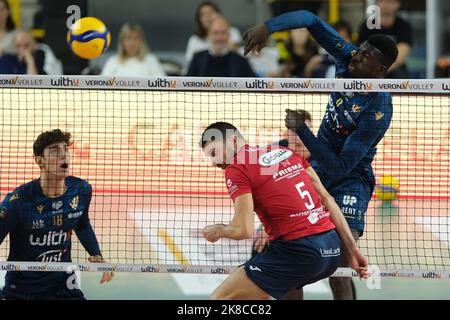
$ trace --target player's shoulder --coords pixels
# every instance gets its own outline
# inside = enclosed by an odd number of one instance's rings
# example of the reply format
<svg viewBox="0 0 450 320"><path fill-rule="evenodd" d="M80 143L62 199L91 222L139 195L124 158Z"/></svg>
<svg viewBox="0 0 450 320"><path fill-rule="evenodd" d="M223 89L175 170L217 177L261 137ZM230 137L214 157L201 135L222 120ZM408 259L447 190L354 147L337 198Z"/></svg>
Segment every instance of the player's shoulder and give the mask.
<svg viewBox="0 0 450 320"><path fill-rule="evenodd" d="M37 188L39 188L39 180L32 180L15 188L15 189L6 195L5 200L12 204L26 203L30 202L31 198L35 197L38 192Z"/></svg>
<svg viewBox="0 0 450 320"><path fill-rule="evenodd" d="M68 176L66 179L67 186L69 187L73 187L90 192L92 191L92 186L85 180L81 178L73 176Z"/></svg>

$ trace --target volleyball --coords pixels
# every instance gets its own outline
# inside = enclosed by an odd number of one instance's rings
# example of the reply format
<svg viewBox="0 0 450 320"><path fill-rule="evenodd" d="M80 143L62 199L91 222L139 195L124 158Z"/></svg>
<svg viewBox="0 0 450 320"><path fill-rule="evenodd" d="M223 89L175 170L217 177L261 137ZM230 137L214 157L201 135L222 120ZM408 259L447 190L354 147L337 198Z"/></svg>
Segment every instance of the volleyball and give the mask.
<svg viewBox="0 0 450 320"><path fill-rule="evenodd" d="M82 58L87 59L93 59L98 57L104 53L109 47L111 40L110 32L102 21L94 17L85 17L78 20L72 25L67 34L67 41L73 53Z"/></svg>
<svg viewBox="0 0 450 320"><path fill-rule="evenodd" d="M376 185L375 188L375 193L378 199L382 200L383 201L391 201L395 200L398 196L399 188L399 182L397 178L391 175L383 175L382 177Z"/></svg>

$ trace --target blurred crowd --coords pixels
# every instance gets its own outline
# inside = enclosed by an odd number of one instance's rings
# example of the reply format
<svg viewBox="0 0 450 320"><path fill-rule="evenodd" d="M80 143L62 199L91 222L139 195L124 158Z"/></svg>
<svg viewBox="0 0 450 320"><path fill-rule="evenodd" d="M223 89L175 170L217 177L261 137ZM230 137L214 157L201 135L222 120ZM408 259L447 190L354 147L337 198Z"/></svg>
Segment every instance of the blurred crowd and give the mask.
<svg viewBox="0 0 450 320"><path fill-rule="evenodd" d="M98 74L112 76L154 76L177 75L213 77L257 77L334 78L334 58L316 44L307 29L298 29L272 36L273 42L258 55L243 56L241 31L232 25L222 14L217 4L207 1L199 4L194 18L195 32L187 40L185 55L185 64L175 72L161 63L157 56L150 51L143 28L136 23L125 23L121 28L115 53L108 58L100 71L90 70L88 74ZM6 0L0 0L0 74L43 74L58 75L63 74L62 64L48 45L36 41L30 30L16 28L11 17L11 10ZM411 24L399 16L398 12L401 6L401 0L377 0L376 4L381 8L381 29L369 29L364 21L355 33L348 21L340 20L331 24L346 41L357 44L363 43L372 33L382 33L390 36L396 41L399 51L399 57L389 71L387 78L407 79L411 77L406 62L414 44ZM320 2L290 2L290 6L282 6L283 1L272 1L271 8L274 16L287 11L304 9L317 13L320 6ZM436 77L450 77L450 58L440 57L436 64Z"/></svg>

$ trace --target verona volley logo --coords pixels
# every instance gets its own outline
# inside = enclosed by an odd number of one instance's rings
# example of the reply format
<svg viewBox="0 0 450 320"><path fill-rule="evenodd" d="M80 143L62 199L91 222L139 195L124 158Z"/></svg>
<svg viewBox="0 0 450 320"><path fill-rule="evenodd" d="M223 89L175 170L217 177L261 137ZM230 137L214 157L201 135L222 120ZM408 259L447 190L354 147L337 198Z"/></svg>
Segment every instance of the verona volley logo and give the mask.
<svg viewBox="0 0 450 320"><path fill-rule="evenodd" d="M276 149L260 156L258 160L258 163L262 166L271 166L276 164L291 157L293 153L291 150L287 149Z"/></svg>

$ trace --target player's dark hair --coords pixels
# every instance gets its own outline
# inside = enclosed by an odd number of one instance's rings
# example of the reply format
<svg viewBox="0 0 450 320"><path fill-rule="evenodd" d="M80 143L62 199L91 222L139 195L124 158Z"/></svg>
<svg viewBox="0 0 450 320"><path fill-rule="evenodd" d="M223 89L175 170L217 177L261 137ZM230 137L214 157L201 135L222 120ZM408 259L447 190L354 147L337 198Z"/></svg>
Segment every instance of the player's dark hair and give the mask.
<svg viewBox="0 0 450 320"><path fill-rule="evenodd" d="M62 142L66 142L68 146L71 145L71 134L68 132L64 132L59 129L53 129L55 130L43 132L39 135L35 141L33 145L33 151L35 156L42 156L46 147L53 144Z"/></svg>
<svg viewBox="0 0 450 320"><path fill-rule="evenodd" d="M381 51L384 57L383 61L379 61L384 65L389 68L396 60L398 55L398 49L396 44L389 36L381 34L376 34L369 36L368 40L367 40L369 44Z"/></svg>
<svg viewBox="0 0 450 320"><path fill-rule="evenodd" d="M3 2L8 10L9 12L9 16L8 14L6 25L6 29L7 31L11 31L11 30L15 29L15 25L12 19L12 16L10 6L7 0L0 0L0 2Z"/></svg>
<svg viewBox="0 0 450 320"><path fill-rule="evenodd" d="M209 6L213 8L213 10L219 14L221 13L219 7L214 3L209 1L205 1L200 4L197 8L196 13L196 19L195 24L196 22L196 29L195 34L201 38L202 39L204 39L207 35L207 31L202 25L200 19L200 10L205 6Z"/></svg>
<svg viewBox="0 0 450 320"><path fill-rule="evenodd" d="M242 137L242 136L238 129L233 125L229 123L225 122L216 122L211 124L206 128L202 134L201 145L202 149L203 148L209 143L215 141L216 137L207 133L211 130L215 130L218 133L220 133L224 140L227 137L225 136L231 132L229 131L233 131L233 133L240 137Z"/></svg>

